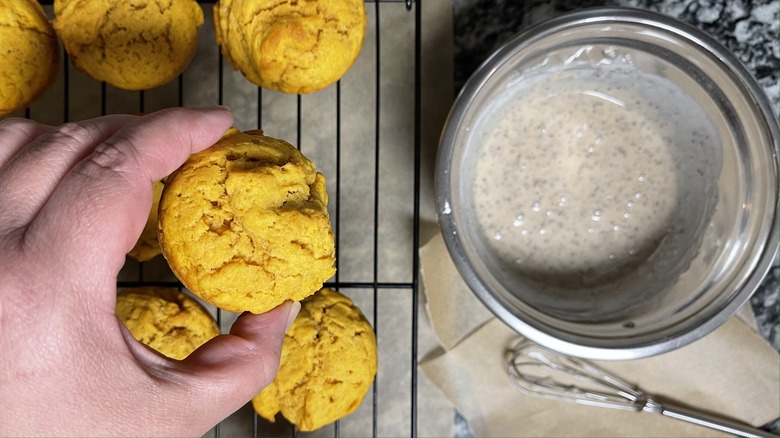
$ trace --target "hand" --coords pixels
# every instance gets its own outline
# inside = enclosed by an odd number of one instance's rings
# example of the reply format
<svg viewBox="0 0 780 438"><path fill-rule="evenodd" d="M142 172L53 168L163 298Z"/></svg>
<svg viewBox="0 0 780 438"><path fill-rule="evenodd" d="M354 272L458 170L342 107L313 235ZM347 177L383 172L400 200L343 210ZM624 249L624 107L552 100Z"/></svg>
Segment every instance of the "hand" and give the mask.
<svg viewBox="0 0 780 438"><path fill-rule="evenodd" d="M232 115L224 108L210 109L171 109L144 116L115 115L54 127L16 118L0 122L0 401L0 435L155 435L199 436L239 408L272 381L277 369L284 332L297 313L297 307L288 303L264 315L243 314L235 321L230 334L212 339L183 361L168 360L135 341L115 315L116 279L128 251L133 247L144 226L152 201L151 182L166 176L182 164L189 155L213 145L232 124Z"/></svg>

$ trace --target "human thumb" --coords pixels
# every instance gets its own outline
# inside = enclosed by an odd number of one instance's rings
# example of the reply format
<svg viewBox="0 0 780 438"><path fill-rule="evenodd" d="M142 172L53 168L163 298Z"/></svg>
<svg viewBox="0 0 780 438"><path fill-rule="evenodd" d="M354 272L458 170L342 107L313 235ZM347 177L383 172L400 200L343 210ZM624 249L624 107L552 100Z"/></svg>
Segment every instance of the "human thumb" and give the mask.
<svg viewBox="0 0 780 438"><path fill-rule="evenodd" d="M246 312L238 317L234 323L229 334L216 337L201 346L180 363L177 372L188 387L189 406L201 406L200 412L192 411L197 417L191 419L191 425L203 423L203 434L217 423L233 413L259 393L263 388L272 382L278 369L284 334L296 317L300 309L300 303L288 301L266 313L257 315Z"/></svg>

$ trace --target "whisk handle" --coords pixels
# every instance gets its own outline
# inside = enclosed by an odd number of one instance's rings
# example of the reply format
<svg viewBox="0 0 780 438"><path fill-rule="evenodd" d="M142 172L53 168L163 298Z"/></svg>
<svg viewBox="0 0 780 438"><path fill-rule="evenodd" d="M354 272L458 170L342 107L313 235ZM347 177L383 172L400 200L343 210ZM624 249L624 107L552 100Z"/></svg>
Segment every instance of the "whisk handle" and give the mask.
<svg viewBox="0 0 780 438"><path fill-rule="evenodd" d="M648 401L644 408L645 411L657 413L675 419L684 421L742 437L755 438L778 438L778 434L773 434L763 430L755 428L739 423L721 418L716 417L696 411L675 406L662 405L652 401Z"/></svg>

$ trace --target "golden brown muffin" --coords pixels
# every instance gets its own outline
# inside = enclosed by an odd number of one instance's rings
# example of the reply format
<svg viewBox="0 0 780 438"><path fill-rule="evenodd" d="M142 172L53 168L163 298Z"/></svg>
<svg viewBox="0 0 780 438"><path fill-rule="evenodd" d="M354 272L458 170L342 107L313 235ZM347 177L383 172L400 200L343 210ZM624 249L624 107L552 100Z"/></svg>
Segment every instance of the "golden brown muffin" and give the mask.
<svg viewBox="0 0 780 438"><path fill-rule="evenodd" d="M157 234L158 212L159 202L163 187L163 183L160 181L153 182L153 203L145 226L134 248L127 254L140 262L148 261L161 253L160 247Z"/></svg>
<svg viewBox="0 0 780 438"><path fill-rule="evenodd" d="M177 289L161 287L140 287L121 290L117 295L116 312L119 319L124 323L135 339L154 349L167 357L180 360L185 358L201 345L220 334L218 325L208 312L195 300Z"/></svg>
<svg viewBox="0 0 780 438"><path fill-rule="evenodd" d="M186 68L196 50L198 27L203 24L203 11L195 0L55 0L54 9L56 17L53 24L65 47L74 66L93 79L106 82L116 87L129 90L150 89L164 84L175 78Z"/></svg>
<svg viewBox="0 0 780 438"><path fill-rule="evenodd" d="M44 90L52 84L57 75L59 63L59 49L56 36L40 4L32 0L0 0L0 45L3 55L0 65L0 116L6 115L28 106L42 94Z"/></svg>
<svg viewBox="0 0 780 438"><path fill-rule="evenodd" d="M159 221L159 238L163 253L173 271L188 289L212 304L233 312L263 313L289 300L298 301L315 292L335 273L334 240L327 209L327 195L324 175L315 172L315 165L289 143L263 135L261 131L248 131L244 133L231 129L216 145L192 156L167 179L160 202Z"/></svg>
<svg viewBox="0 0 780 438"><path fill-rule="evenodd" d="M333 0L280 2L275 0L222 0L213 7L217 42L225 58L251 82L262 87L288 93L308 93L320 90L336 82L347 72L359 54L363 42L367 20L363 0Z"/></svg>
<svg viewBox="0 0 780 438"><path fill-rule="evenodd" d="M273 422L278 411L301 431L311 431L333 422L353 412L360 404L372 384L377 368L376 339L372 327L352 301L338 292L328 289L323 289L302 301L301 311L286 333L283 345L279 371L274 381L252 400L254 408L259 415Z"/></svg>

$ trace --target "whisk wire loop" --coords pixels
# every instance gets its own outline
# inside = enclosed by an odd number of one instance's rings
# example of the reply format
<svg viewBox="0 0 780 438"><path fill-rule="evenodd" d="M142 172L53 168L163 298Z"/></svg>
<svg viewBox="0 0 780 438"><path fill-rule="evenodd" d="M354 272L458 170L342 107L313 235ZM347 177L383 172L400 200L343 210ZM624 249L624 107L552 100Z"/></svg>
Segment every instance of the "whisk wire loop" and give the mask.
<svg viewBox="0 0 780 438"><path fill-rule="evenodd" d="M665 405L657 402L632 385L600 369L594 365L582 359L567 356L536 344L523 340L514 346L509 355L508 372L511 383L516 389L525 394L556 400L563 400L585 405L658 414L728 433L746 437L776 437L778 436L743 424L684 408Z"/></svg>
<svg viewBox="0 0 780 438"><path fill-rule="evenodd" d="M544 348L525 341L514 349L509 362L509 374L511 383L520 391L527 394L546 398L572 401L581 404L637 411L642 410L646 399L642 393L621 380L607 374L596 367L580 359L556 354Z"/></svg>

